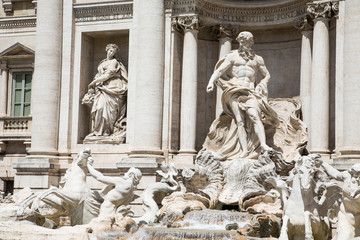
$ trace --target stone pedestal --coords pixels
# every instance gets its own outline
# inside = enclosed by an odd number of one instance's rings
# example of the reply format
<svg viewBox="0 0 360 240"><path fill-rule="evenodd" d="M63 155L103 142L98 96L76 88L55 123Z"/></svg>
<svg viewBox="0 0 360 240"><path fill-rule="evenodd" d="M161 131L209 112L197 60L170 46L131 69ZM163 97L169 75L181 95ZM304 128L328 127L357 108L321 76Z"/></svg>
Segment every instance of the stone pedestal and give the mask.
<svg viewBox="0 0 360 240"><path fill-rule="evenodd" d="M26 187L29 187L34 190L47 189L51 186L58 186L60 179L58 159L57 157L53 158L49 156L47 158L43 156L39 157L33 156L29 156L25 158L18 158L17 162L13 164L13 168L17 171L15 179L14 186L15 191L18 189L22 189Z"/></svg>
<svg viewBox="0 0 360 240"><path fill-rule="evenodd" d="M314 18L313 45L312 79L311 86L311 125L310 134L311 148L310 150L312 153L329 154L328 142L329 136L329 18L322 17Z"/></svg>
<svg viewBox="0 0 360 240"><path fill-rule="evenodd" d="M162 112L163 88L164 43L164 3L162 0L146 1L135 0L136 9L134 17L136 20L136 39L137 43L135 52L136 56L134 62L136 71L135 78L129 81L136 81L136 102L130 106L135 107L135 111L130 112L135 115L130 117L134 122L131 129L133 135L130 139L132 140L131 145L131 158L143 158L149 157L162 158L161 146L162 134Z"/></svg>

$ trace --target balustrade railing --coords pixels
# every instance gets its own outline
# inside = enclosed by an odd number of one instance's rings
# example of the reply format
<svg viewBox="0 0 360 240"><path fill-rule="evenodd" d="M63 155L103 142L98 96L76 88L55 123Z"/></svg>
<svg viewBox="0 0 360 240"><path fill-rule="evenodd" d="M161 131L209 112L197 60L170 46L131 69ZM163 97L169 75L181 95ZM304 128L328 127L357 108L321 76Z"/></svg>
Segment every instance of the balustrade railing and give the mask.
<svg viewBox="0 0 360 240"><path fill-rule="evenodd" d="M4 136L9 135L7 134L16 135L21 135L21 136L30 134L31 132L31 127L32 119L31 115L26 117L0 117L0 134Z"/></svg>

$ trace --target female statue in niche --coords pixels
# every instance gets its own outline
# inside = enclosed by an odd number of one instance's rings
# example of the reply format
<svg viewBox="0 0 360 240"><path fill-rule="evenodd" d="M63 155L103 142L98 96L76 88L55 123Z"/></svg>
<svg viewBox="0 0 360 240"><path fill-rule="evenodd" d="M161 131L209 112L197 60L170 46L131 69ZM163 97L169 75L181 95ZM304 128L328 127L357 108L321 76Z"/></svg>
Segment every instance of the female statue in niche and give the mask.
<svg viewBox="0 0 360 240"><path fill-rule="evenodd" d="M118 143L125 142L126 122L126 111L127 89L128 85L127 72L123 64L115 58L115 54L119 51L119 47L115 44L109 44L106 46L107 58L101 61L98 66L98 72L88 87L89 89L87 94L83 97L82 102L84 104L91 105L92 131L89 135L85 137L84 142L92 142L111 143L116 142Z"/></svg>

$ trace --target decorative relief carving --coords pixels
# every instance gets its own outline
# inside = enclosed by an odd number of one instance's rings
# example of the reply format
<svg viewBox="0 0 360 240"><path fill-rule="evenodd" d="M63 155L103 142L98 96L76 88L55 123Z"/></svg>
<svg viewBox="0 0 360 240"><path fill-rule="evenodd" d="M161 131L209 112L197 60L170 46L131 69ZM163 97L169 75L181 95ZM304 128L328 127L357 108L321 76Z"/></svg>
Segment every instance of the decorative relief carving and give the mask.
<svg viewBox="0 0 360 240"><path fill-rule="evenodd" d="M334 2L332 5L332 10L336 17L338 15L339 11L339 2Z"/></svg>
<svg viewBox="0 0 360 240"><path fill-rule="evenodd" d="M36 16L31 16L27 17L15 18L0 20L0 30L3 29L21 28L25 28L36 27Z"/></svg>
<svg viewBox="0 0 360 240"><path fill-rule="evenodd" d="M338 6L333 6L337 3L338 5L338 2L322 2L318 3L311 3L307 4L307 11L311 17L315 19L318 18L331 18L338 10ZM335 11L333 10L334 8L335 10Z"/></svg>
<svg viewBox="0 0 360 240"><path fill-rule="evenodd" d="M303 31L312 30L314 25L314 23L309 15L305 15L305 16L299 18L295 21L294 26L296 28L299 30Z"/></svg>
<svg viewBox="0 0 360 240"><path fill-rule="evenodd" d="M179 17L173 18L172 23L173 27L177 30L180 31L181 29L185 31L186 30L199 30L200 26L201 28L200 22L198 16L181 16L183 17Z"/></svg>
<svg viewBox="0 0 360 240"><path fill-rule="evenodd" d="M226 37L233 38L233 37L238 31L238 27L236 26L220 24L212 27L212 34L218 38L222 38Z"/></svg>
<svg viewBox="0 0 360 240"><path fill-rule="evenodd" d="M126 19L131 19L133 15L133 8L132 4L128 3L124 4L125 3L113 3L111 4L95 4L87 5L79 4L74 6L75 22L81 22L104 21L113 20Z"/></svg>

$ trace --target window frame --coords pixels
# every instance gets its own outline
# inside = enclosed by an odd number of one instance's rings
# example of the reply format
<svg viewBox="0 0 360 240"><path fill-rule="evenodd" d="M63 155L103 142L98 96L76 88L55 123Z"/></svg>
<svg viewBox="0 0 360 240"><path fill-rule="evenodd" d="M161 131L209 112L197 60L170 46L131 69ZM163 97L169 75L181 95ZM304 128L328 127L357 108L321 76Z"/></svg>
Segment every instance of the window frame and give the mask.
<svg viewBox="0 0 360 240"><path fill-rule="evenodd" d="M9 85L11 86L8 90L12 92L7 96L11 97L9 99L10 106L9 107L9 112L11 117L24 117L31 116L32 112L31 95L30 98L30 102L25 102L25 91L30 89L31 93L32 91L33 77L33 70L31 69L14 69L14 70L10 72ZM21 100L20 105L21 103L20 115L16 116L15 113L15 100L16 82L16 76L21 74L22 75L21 92ZM26 74L30 74L31 76L31 86L30 88L26 88ZM30 108L30 110L29 114L25 116L24 113L24 108L26 104L29 104Z"/></svg>

